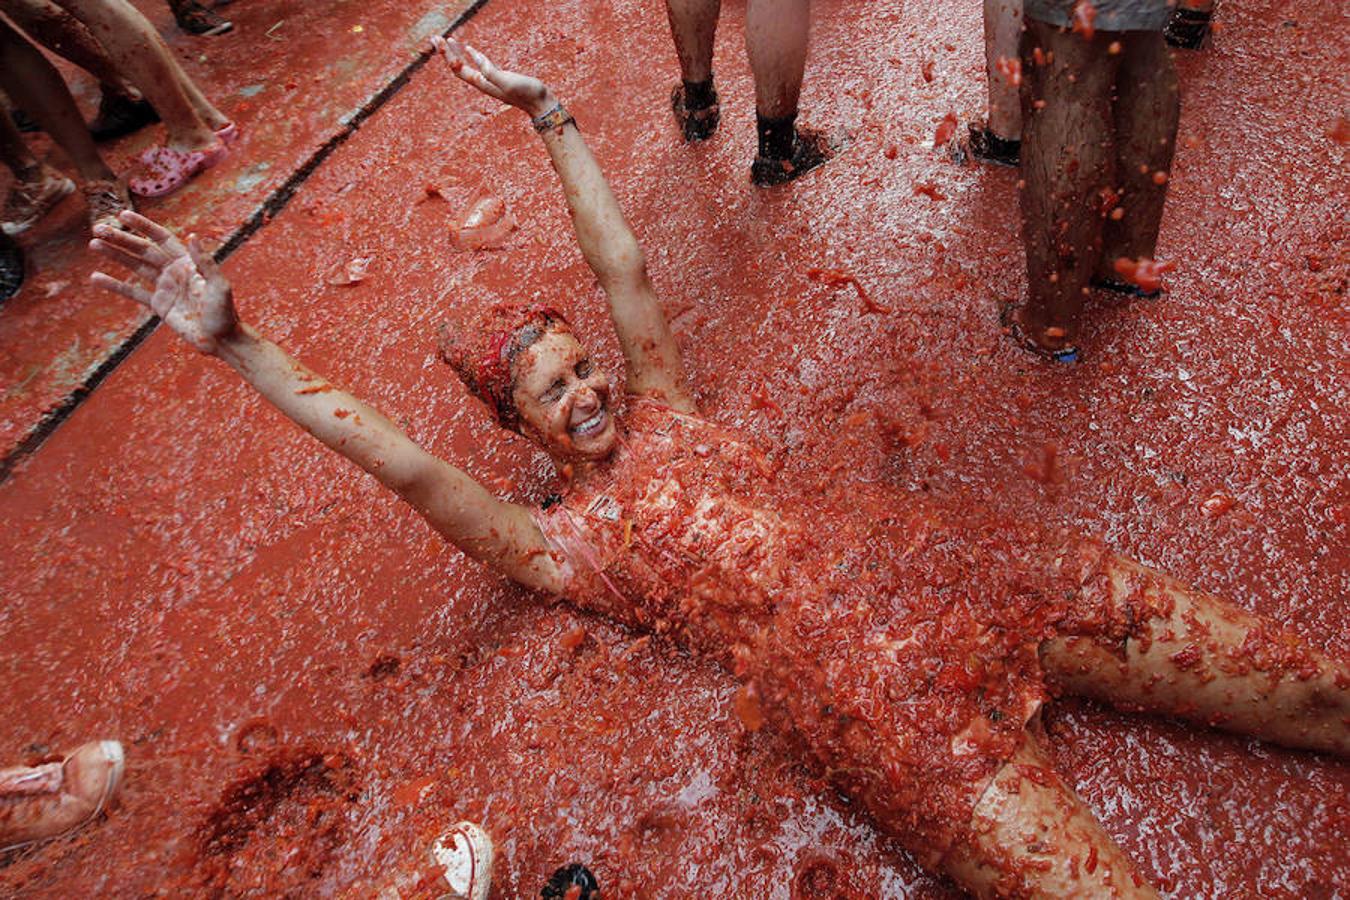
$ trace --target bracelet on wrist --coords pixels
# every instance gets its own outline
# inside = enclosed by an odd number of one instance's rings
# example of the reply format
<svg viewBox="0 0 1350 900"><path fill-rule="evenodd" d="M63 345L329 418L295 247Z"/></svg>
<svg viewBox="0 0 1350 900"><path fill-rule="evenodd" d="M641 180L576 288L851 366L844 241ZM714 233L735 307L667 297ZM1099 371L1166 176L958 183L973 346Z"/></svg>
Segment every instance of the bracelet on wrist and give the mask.
<svg viewBox="0 0 1350 900"><path fill-rule="evenodd" d="M542 134L552 129L559 129L569 123L575 124L575 119L559 101L550 110L543 114L532 118L532 124L536 132Z"/></svg>

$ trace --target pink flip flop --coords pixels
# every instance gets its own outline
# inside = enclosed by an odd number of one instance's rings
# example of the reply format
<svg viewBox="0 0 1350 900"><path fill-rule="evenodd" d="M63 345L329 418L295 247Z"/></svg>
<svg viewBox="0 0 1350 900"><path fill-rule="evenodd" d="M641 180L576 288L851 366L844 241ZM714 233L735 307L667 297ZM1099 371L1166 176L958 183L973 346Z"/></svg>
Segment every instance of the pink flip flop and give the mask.
<svg viewBox="0 0 1350 900"><path fill-rule="evenodd" d="M222 161L228 153L225 141L221 139L211 147L196 151L181 151L162 146L149 148L138 157L145 171L131 177L128 182L131 192L140 196L155 197L166 195L178 189L202 171Z"/></svg>
<svg viewBox="0 0 1350 900"><path fill-rule="evenodd" d="M235 122L227 122L225 125L215 130L215 134L219 137L224 144L229 145L233 144L240 134L240 130Z"/></svg>

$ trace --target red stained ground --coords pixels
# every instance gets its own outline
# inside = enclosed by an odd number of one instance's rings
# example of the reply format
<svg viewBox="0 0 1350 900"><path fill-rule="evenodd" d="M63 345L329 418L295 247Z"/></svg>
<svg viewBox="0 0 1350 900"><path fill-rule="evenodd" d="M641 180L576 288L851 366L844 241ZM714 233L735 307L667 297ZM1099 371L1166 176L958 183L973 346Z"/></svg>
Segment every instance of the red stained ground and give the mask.
<svg viewBox="0 0 1350 900"><path fill-rule="evenodd" d="M232 33L210 38L195 38L178 30L163 0L141 0L136 4L158 28L181 63L217 106L241 127L241 137L226 160L170 197L138 200L138 208L178 229L200 232L204 239L223 241L328 140L345 130L349 118L417 56L429 35L444 30L470 1L441 2L240 3L221 10L236 25ZM78 194L62 204L21 240L28 252L28 280L21 293L0 307L0 455L7 456L41 421L147 319L140 310L109 302L86 286L93 259L81 250L89 238L86 209ZM142 149L163 138L162 126L155 126L99 147L114 172L127 172ZM63 62L62 67L87 116L91 116L99 98L93 79ZM35 149L60 167L69 167L44 135L31 136ZM10 174L0 167L0 189L8 190Z"/></svg>
<svg viewBox="0 0 1350 900"><path fill-rule="evenodd" d="M1181 60L1186 108L1160 255L1178 262L1160 302L1096 301L1080 367L1054 368L1025 356L998 332L995 300L1021 289L1013 172L953 166L928 146L943 117L981 108L979 8L847 1L819 19L804 98L805 120L855 132L846 155L789 189L761 193L747 185L754 130L739 3L726 5L717 61L724 120L717 139L695 149L678 144L667 106L675 70L662 10L652 3L490 3L466 31L502 65L534 68L570 103L634 224L683 345L701 406L726 422L798 448L799 473L1007 513L1043 517L1102 535L1117 549L1287 623L1318 648L1350 653L1345 597L1350 593L1344 202L1336 4L1311 4L1292 15L1272 1L1225 7L1216 47ZM661 644L538 601L463 559L375 484L320 448L214 364L157 332L0 488L3 675L0 744L12 758L110 735L128 743L132 762L121 808L105 822L0 868L0 889L47 897L165 892L360 894L363 881L418 867L428 836L463 816L482 821L498 840L497 897L532 895L556 865L586 860L614 896L787 897L824 882L844 896L950 896L805 772L770 734L743 732L728 677ZM539 499L548 489L545 464L520 440L503 438L434 357L434 332L447 305L502 296L547 298L565 307L615 371L619 355L545 156L519 115L477 97L440 67L425 70L307 181L291 205L227 264L243 314L306 361L374 401L428 445L516 499ZM1350 772L1344 763L1067 702L1047 715L1057 755L1080 793L1149 876L1175 897L1318 897L1350 881L1343 840ZM454 251L449 224L481 189L499 195L521 227L498 252ZM327 283L354 258L371 258L364 281L344 288ZM867 312L854 285L810 276L812 269L851 274L881 312Z"/></svg>

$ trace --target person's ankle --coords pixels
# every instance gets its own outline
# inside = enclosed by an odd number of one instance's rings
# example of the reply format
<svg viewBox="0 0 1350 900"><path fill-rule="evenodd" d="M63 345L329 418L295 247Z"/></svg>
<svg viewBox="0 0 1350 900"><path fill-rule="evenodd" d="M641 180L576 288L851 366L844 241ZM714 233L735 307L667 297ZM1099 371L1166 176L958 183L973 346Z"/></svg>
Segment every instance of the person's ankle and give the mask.
<svg viewBox="0 0 1350 900"><path fill-rule="evenodd" d="M1028 305L1014 311L1012 315L1026 339L1045 350L1053 352L1072 346L1072 333L1074 329L1063 323L1053 321L1050 317L1039 315Z"/></svg>
<svg viewBox="0 0 1350 900"><path fill-rule="evenodd" d="M214 131L208 130L204 136L193 134L178 136L170 136L166 141L166 145L169 149L181 152L190 153L209 149L215 145L219 140Z"/></svg>
<svg viewBox="0 0 1350 900"><path fill-rule="evenodd" d="M714 85L713 77L711 73L706 80L697 82L682 81L684 89L684 104L686 109L692 112L700 111L708 108L717 103L717 95Z"/></svg>
<svg viewBox="0 0 1350 900"><path fill-rule="evenodd" d="M760 157L767 159L786 160L792 158L796 141L795 122L797 118L797 112L786 116L775 118L768 118L757 112L758 150Z"/></svg>

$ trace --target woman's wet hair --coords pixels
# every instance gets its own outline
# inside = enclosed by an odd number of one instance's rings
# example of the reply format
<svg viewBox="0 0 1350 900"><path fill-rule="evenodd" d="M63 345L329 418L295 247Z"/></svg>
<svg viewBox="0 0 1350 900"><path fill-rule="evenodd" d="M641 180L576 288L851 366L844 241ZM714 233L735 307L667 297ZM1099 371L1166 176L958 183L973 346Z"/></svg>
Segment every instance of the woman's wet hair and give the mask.
<svg viewBox="0 0 1350 900"><path fill-rule="evenodd" d="M451 366L470 392L486 404L503 427L519 431L519 414L514 402L514 363L519 354L551 332L570 333L570 325L562 314L552 307L499 303L472 310L462 319L444 324L439 331L438 356Z"/></svg>

